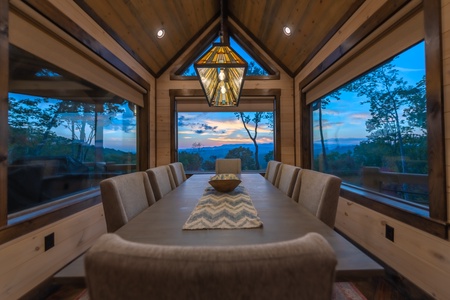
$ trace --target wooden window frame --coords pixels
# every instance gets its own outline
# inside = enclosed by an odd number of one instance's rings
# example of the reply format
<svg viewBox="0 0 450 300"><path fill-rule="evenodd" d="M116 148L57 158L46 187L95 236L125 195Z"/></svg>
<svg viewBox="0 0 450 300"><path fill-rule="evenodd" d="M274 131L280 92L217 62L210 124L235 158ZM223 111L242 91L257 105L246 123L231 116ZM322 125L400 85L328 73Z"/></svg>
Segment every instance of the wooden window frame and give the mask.
<svg viewBox="0 0 450 300"><path fill-rule="evenodd" d="M341 189L341 196L349 200L436 236L447 240L448 234L447 211L445 162L444 116L443 103L443 74L441 36L441 5L439 0L428 0L423 2L425 34L426 78L427 106L428 149L429 169L429 184L430 194L429 217L423 212L406 209L385 197L372 193L367 190L344 184ZM300 85L301 114L303 131L302 140L302 160L305 168L311 168L312 142L312 105L307 105L306 93L302 92L303 88L310 82L303 81ZM315 70L317 76L321 74Z"/></svg>
<svg viewBox="0 0 450 300"><path fill-rule="evenodd" d="M171 161L174 162L178 161L177 142L177 128L176 124L177 106L177 97L204 97L204 92L200 89L187 90L179 89L169 89L170 103L171 145ZM281 89L265 89L263 90L243 90L240 97L265 96L274 97L274 113L275 121L274 144L274 160L280 160L281 156L281 149L280 142L281 144L280 127L280 103ZM205 106L207 105L205 99Z"/></svg>
<svg viewBox="0 0 450 300"><path fill-rule="evenodd" d="M0 155L0 245L26 234L82 211L88 208L101 203L100 191L98 188L80 193L57 201L52 205L37 207L17 214L7 215L7 165L8 143L8 109L9 79L9 12L12 7L9 0L0 0L0 66L0 111ZM137 170L146 170L149 166L149 140L148 135L149 114L148 96L144 93L142 99L139 103L144 103L144 107L138 107L137 116ZM63 29L68 30L73 29L72 35L83 44L96 46L98 51L102 53L109 53L106 48L98 44L95 38L82 31L78 30L72 21L58 13L52 6L47 7L44 2L40 1L35 4L42 4L42 8L52 8L45 11L48 18L56 17L61 22ZM110 56L101 56L106 62L116 67L131 79L136 81L144 90L150 91L149 83L132 71L122 63L117 63L117 57Z"/></svg>

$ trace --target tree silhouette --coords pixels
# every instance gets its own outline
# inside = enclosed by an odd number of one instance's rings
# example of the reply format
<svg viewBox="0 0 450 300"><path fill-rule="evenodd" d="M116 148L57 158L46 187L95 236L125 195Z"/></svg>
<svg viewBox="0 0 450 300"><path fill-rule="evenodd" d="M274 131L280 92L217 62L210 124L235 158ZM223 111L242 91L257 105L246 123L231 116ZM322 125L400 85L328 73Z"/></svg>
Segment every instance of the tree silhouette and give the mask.
<svg viewBox="0 0 450 300"><path fill-rule="evenodd" d="M246 76L257 76L268 75L268 73L257 64L253 61L250 61L248 65Z"/></svg>
<svg viewBox="0 0 450 300"><path fill-rule="evenodd" d="M318 101L314 102L312 107L313 111L318 110L319 118L319 131L321 144L322 154L321 153L324 166L324 170L326 173L329 169L329 168L325 143L323 131L323 121L322 110L325 109L332 99L337 100L339 100L341 94L339 90L330 93L325 96Z"/></svg>
<svg viewBox="0 0 450 300"><path fill-rule="evenodd" d="M46 155L50 148L54 148L53 144L67 144L70 140L72 145L78 148L73 150L72 156L81 161L85 160L91 144L96 135L97 125L97 118L103 117L103 126L110 124L114 115L123 111L119 104L115 103L106 103L99 105L73 101L67 101L57 100L50 101L46 98L42 98L30 96L29 98L16 99L12 97L8 99L10 104L9 111L9 124L11 132L15 132L9 148L12 152L13 149L18 150L22 155L31 155L35 156ZM61 126L71 132L71 140L60 137L53 130ZM27 140L27 144L13 143L17 139ZM19 135L23 135L22 139Z"/></svg>
<svg viewBox="0 0 450 300"><path fill-rule="evenodd" d="M241 120L246 131L249 137L252 141L254 145L255 149L254 157L255 165L255 169L258 170L260 169L259 158L258 159L259 153L259 146L257 142L258 127L263 119L273 120L273 113L261 112L257 112L253 113L253 117L243 112L236 112L235 114L237 118ZM250 123L253 123L253 132L251 132ZM273 121L272 122L271 122L273 126Z"/></svg>
<svg viewBox="0 0 450 300"><path fill-rule="evenodd" d="M406 172L406 166L404 136L413 133L414 126L409 126L399 113L403 107L410 107L412 113L409 117L413 124L417 119L419 124L421 120L416 118L421 114L417 111L422 108L418 103L423 100L424 92L424 83L420 83L414 87L408 86L405 80L399 76L399 72L392 63L387 63L361 77L347 85L345 89L351 92L356 92L359 97L363 96L367 98L360 103L369 103L371 116L366 122L366 129L369 133L368 137L369 142L382 143L386 143L397 149L400 157L400 168L403 173ZM403 116L406 116L404 112Z"/></svg>
<svg viewBox="0 0 450 300"><path fill-rule="evenodd" d="M274 151L272 150L270 151L265 155L264 154L264 159L266 162L270 162L269 161L274 159Z"/></svg>

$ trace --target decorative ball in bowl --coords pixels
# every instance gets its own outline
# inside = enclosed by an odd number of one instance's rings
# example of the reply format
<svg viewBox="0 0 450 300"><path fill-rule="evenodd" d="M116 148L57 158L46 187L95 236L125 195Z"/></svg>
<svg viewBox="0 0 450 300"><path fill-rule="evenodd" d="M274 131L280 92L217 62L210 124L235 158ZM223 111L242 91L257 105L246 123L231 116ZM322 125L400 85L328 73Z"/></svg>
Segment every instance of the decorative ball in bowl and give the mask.
<svg viewBox="0 0 450 300"><path fill-rule="evenodd" d="M234 174L217 174L219 175L212 176L210 179L209 184L217 191L224 193L230 192L234 190L241 182L240 178Z"/></svg>

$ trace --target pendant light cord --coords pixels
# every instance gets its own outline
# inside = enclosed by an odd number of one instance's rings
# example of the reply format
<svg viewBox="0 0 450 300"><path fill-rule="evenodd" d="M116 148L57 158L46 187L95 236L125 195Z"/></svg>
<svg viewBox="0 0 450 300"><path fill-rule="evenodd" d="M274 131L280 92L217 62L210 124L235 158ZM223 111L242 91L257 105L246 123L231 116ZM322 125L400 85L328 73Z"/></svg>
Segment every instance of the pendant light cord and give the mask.
<svg viewBox="0 0 450 300"><path fill-rule="evenodd" d="M223 9L223 0L220 0L220 5L221 21L221 25L220 38L220 42L223 43L224 43L224 26Z"/></svg>

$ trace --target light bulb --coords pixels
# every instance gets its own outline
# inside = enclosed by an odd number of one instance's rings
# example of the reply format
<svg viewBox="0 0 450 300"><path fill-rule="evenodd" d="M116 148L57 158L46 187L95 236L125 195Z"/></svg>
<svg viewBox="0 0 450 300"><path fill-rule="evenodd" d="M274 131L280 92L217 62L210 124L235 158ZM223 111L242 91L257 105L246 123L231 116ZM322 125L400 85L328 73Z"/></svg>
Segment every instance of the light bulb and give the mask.
<svg viewBox="0 0 450 300"><path fill-rule="evenodd" d="M223 69L221 69L218 78L219 76L219 78L222 82L224 80L226 76Z"/></svg>
<svg viewBox="0 0 450 300"><path fill-rule="evenodd" d="M221 89L221 93L224 94L226 93L226 89L225 86L222 85Z"/></svg>

